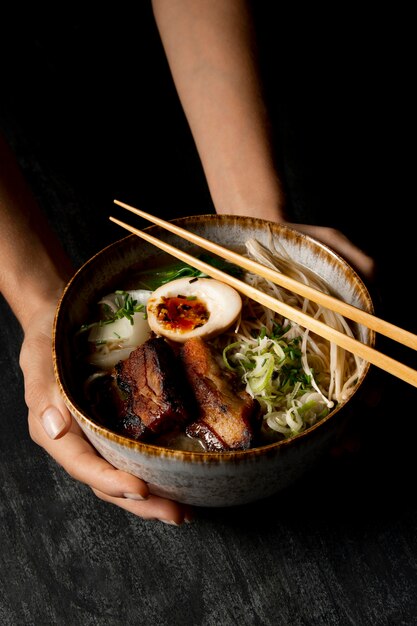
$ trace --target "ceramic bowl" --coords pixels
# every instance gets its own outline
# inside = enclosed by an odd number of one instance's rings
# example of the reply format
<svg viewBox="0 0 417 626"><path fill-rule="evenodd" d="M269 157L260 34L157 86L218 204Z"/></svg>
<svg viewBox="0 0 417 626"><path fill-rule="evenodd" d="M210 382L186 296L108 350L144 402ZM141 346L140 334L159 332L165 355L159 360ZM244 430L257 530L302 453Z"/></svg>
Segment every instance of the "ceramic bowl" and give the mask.
<svg viewBox="0 0 417 626"><path fill-rule="evenodd" d="M91 313L91 308L104 294L120 288L120 280L129 268L151 267L160 264L162 252L134 235L129 235L108 246L90 259L78 270L68 284L58 305L54 324L53 351L55 374L65 403L87 437L100 454L114 466L139 477L147 482L152 493L188 504L207 507L241 505L267 497L291 485L314 465L337 439L347 407L363 384L369 369L368 363L348 401L340 404L324 419L300 434L290 439L243 451L225 452L195 452L174 450L132 440L113 432L94 421L86 406L78 378L79 358L71 339ZM292 257L316 272L330 284L335 295L369 312L373 312L373 304L369 293L359 276L343 259L321 243L285 226L247 217L204 215L177 219L174 223L243 254L246 239L255 237L262 243L268 244L268 226L284 246ZM195 246L156 226L146 229L157 237L193 253L197 252ZM356 330L358 339L370 345L374 345L374 332L359 326Z"/></svg>

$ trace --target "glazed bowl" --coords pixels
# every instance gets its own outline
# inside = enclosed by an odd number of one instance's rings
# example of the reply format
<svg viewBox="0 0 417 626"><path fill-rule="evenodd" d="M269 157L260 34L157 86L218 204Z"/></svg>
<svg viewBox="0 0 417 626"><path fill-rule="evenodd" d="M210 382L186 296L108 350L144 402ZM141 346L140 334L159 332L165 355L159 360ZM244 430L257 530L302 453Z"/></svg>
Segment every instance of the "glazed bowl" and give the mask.
<svg viewBox="0 0 417 626"><path fill-rule="evenodd" d="M348 400L339 403L327 416L297 435L290 438L245 450L218 452L179 450L134 440L119 434L97 422L92 415L83 395L83 387L79 379L80 359L72 339L80 327L89 318L92 306L105 294L120 288L121 280L131 268L153 267L162 263L166 254L134 235L128 235L100 251L83 265L75 274L66 287L56 310L53 337L53 357L56 378L65 403L87 438L102 456L114 466L139 477L148 482L151 493L192 505L210 507L241 505L268 497L291 485L308 471L325 454L338 438L351 403L368 375L369 364L365 364ZM247 217L204 215L177 219L173 221L186 229L237 252L244 253L246 241L252 237L267 245L270 234L280 242L292 258L314 271L331 286L333 294L349 303L372 313L373 305L370 294L358 275L347 262L326 246L311 238L285 226ZM151 234L193 254L197 254L197 247L155 225L145 229ZM373 347L375 340L374 333L363 326L354 327L355 336L361 341Z"/></svg>

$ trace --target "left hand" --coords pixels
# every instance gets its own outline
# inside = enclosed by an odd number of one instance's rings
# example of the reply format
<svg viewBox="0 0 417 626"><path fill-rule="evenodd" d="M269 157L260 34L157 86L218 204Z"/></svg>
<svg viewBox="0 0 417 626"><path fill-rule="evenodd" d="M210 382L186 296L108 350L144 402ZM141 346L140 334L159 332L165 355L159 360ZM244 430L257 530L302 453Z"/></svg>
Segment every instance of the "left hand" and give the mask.
<svg viewBox="0 0 417 626"><path fill-rule="evenodd" d="M334 250L347 261L366 279L371 281L375 278L376 266L374 259L368 255L347 238L341 231L331 227L320 226L282 222L292 228L308 235L320 241Z"/></svg>

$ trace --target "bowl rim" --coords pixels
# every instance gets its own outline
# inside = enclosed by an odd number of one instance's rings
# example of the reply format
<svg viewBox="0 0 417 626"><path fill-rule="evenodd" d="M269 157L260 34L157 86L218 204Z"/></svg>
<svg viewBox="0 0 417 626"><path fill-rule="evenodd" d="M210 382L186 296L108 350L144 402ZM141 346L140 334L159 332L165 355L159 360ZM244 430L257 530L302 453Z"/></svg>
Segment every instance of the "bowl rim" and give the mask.
<svg viewBox="0 0 417 626"><path fill-rule="evenodd" d="M52 333L52 350L54 375L62 397L68 409L83 430L87 429L109 441L126 448L149 455L188 461L213 461L263 456L268 453L291 446L295 442L309 438L315 431L324 427L357 394L369 372L371 363L366 362L352 392L347 399L333 408L328 415L296 435L277 441L243 450L223 451L194 451L169 448L149 442L134 440L119 434L106 427L99 424L92 418L86 416L81 408L72 398L70 392L61 380L62 365L57 353L57 334L59 329L62 307L69 294L75 287L80 277L87 267L96 262L99 257L127 241L138 237L132 233L112 242L95 253L78 268L67 283L58 301L54 318ZM334 257L352 277L358 286L367 303L369 312L374 312L374 307L371 295L363 280L350 263L329 246L309 235L291 226L262 219L245 216L209 214L201 214L175 218L171 222L183 226L188 222L194 222L204 220L223 221L227 224L229 220L256 224L292 234L296 239L305 240L322 249L326 255ZM369 330L368 345L375 346L375 331ZM155 230L158 226L150 225L142 230Z"/></svg>

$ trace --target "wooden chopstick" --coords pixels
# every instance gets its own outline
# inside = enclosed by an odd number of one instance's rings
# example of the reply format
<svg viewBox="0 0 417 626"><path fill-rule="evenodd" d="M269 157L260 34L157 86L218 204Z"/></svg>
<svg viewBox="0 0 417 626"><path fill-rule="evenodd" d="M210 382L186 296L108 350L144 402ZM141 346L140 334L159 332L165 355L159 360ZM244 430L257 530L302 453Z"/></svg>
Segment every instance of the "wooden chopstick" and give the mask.
<svg viewBox="0 0 417 626"><path fill-rule="evenodd" d="M388 322L359 308L347 303L321 291L304 284L282 273L267 267L251 259L245 257L171 223L115 199L114 203L179 236L223 258L265 278L304 297L346 317L417 351L417 335Z"/></svg>
<svg viewBox="0 0 417 626"><path fill-rule="evenodd" d="M387 372L416 387L417 387L417 371L399 362L352 337L343 333L271 296L232 276L153 236L111 216L110 220L132 233L138 236L173 256L189 264L210 276L223 282L233 287L238 291L300 325L360 357Z"/></svg>

